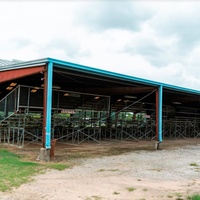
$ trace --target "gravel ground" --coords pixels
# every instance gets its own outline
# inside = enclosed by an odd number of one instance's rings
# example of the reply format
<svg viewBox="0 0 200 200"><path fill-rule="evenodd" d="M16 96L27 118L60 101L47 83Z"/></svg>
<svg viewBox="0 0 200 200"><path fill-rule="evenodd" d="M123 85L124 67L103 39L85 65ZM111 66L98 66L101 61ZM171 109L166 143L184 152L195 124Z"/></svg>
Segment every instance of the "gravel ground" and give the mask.
<svg viewBox="0 0 200 200"><path fill-rule="evenodd" d="M194 146L187 146L157 151L153 150L149 151L142 150L124 154L122 155L80 160L80 164L64 171L49 170L44 174L37 175L32 182L25 184L18 188L6 193L0 193L0 200L64 200L148 200L154 199L163 200L167 200L172 199L176 200L187 199L187 195L200 194L200 145L196 145ZM196 166L192 166L191 163L196 164Z"/></svg>

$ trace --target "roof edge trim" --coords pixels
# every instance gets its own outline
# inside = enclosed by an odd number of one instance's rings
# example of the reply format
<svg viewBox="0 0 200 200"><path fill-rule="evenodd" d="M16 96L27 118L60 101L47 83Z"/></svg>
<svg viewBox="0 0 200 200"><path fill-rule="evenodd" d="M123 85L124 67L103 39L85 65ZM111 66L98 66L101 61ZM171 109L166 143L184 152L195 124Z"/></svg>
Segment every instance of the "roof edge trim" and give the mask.
<svg viewBox="0 0 200 200"><path fill-rule="evenodd" d="M141 84L144 84L152 86L157 87L161 85L161 83L155 81L151 81L146 79L139 78L132 76L127 75L118 73L105 70L100 69L87 66L73 63L49 58L49 62L53 62L53 63L67 67L73 68L74 70L81 71L89 72L95 74L100 74L104 76L116 78L123 80L133 81L137 82Z"/></svg>
<svg viewBox="0 0 200 200"><path fill-rule="evenodd" d="M14 64L2 66L0 68L0 72L3 71L11 70L14 69L18 69L26 67L28 68L29 67L33 67L41 65L45 65L48 61L48 58L46 58L42 59L34 60L30 61L26 61Z"/></svg>
<svg viewBox="0 0 200 200"><path fill-rule="evenodd" d="M163 89L167 89L176 91L188 93L192 94L196 94L200 95L200 91L198 90L186 88L180 86L176 86L169 84L149 80L128 75L118 73L100 69L87 66L69 62L55 59L49 58L48 57L48 61L60 65L67 67L69 67L79 71L83 71L88 72L95 74L100 74L109 77L117 78L123 80L134 81L141 84L145 84L150 86L155 87L163 86Z"/></svg>

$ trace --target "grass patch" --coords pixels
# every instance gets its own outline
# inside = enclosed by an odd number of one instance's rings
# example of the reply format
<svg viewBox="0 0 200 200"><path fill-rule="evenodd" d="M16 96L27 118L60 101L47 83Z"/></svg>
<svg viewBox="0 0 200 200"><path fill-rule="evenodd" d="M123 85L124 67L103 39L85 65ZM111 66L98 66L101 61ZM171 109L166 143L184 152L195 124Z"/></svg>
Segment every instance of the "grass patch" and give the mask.
<svg viewBox="0 0 200 200"><path fill-rule="evenodd" d="M70 167L69 165L60 163L48 163L50 164L45 164L46 167L52 169L58 170L61 171L66 169Z"/></svg>
<svg viewBox="0 0 200 200"><path fill-rule="evenodd" d="M130 192L135 191L137 189L132 187L127 187L126 189Z"/></svg>
<svg viewBox="0 0 200 200"><path fill-rule="evenodd" d="M182 197L182 194L180 193L176 193L177 198L178 197Z"/></svg>
<svg viewBox="0 0 200 200"><path fill-rule="evenodd" d="M15 154L4 149L0 149L0 191L4 192L5 191L11 190L11 188L15 187L19 187L20 185L29 181L30 181L32 176L41 172L48 168L53 169L59 170L63 170L67 168L69 168L69 166L65 164L55 163L47 163L43 164L34 162L24 161L21 156Z"/></svg>
<svg viewBox="0 0 200 200"><path fill-rule="evenodd" d="M178 198L175 199L177 200L185 200L182 198L182 194L180 193L175 193L175 194Z"/></svg>
<svg viewBox="0 0 200 200"><path fill-rule="evenodd" d="M200 200L200 195L198 194L196 194L192 196L188 196L187 199L190 200Z"/></svg>
<svg viewBox="0 0 200 200"><path fill-rule="evenodd" d="M114 195L117 195L121 193L114 191L116 192L113 192Z"/></svg>
<svg viewBox="0 0 200 200"><path fill-rule="evenodd" d="M103 172L107 170L104 169L99 169L98 172Z"/></svg>
<svg viewBox="0 0 200 200"><path fill-rule="evenodd" d="M110 169L106 171L116 172L114 171L119 171L119 169Z"/></svg>
<svg viewBox="0 0 200 200"><path fill-rule="evenodd" d="M2 149L0 149L0 191L5 191L9 190L13 187L19 187L21 184L26 182L29 181L31 176L42 169L38 163L30 162L26 162L21 160L19 156L6 150Z"/></svg>
<svg viewBox="0 0 200 200"><path fill-rule="evenodd" d="M91 196L93 197L88 197L85 199L83 200L102 200L102 197L98 196Z"/></svg>
<svg viewBox="0 0 200 200"><path fill-rule="evenodd" d="M108 170L104 169L99 169L98 172L102 172L106 171L111 172L119 171L119 169L106 169Z"/></svg>
<svg viewBox="0 0 200 200"><path fill-rule="evenodd" d="M95 200L101 200L103 198L99 196L93 196L91 197Z"/></svg>
<svg viewBox="0 0 200 200"><path fill-rule="evenodd" d="M195 163L191 163L190 166L198 167L197 166L199 165Z"/></svg>

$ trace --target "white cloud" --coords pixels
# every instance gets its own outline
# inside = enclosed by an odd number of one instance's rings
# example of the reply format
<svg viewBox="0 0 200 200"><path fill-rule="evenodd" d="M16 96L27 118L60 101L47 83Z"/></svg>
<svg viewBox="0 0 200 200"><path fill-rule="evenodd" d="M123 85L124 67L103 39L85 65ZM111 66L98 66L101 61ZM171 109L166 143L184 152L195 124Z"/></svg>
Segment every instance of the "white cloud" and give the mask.
<svg viewBox="0 0 200 200"><path fill-rule="evenodd" d="M146 20L152 16L152 12L150 10L143 8L143 12L140 11L141 5L137 3L133 3L132 1L95 1L97 2L90 3L88 7L88 4L87 4L78 10L79 12L74 21L75 21L77 25L81 26L85 26L89 28L90 30L95 31L102 31L110 29L125 29L134 31L138 31L142 22Z"/></svg>
<svg viewBox="0 0 200 200"><path fill-rule="evenodd" d="M45 57L51 57L100 68L112 71L139 77L196 89L200 89L200 83L198 75L200 72L200 62L198 58L200 51L199 27L200 23L199 2L175 1L163 2L153 1L99 1L95 2L89 1L33 1L29 2L21 1L17 2L9 1L4 1L0 3L0 25L1 29L0 38L0 54L2 59L13 59L30 60Z"/></svg>

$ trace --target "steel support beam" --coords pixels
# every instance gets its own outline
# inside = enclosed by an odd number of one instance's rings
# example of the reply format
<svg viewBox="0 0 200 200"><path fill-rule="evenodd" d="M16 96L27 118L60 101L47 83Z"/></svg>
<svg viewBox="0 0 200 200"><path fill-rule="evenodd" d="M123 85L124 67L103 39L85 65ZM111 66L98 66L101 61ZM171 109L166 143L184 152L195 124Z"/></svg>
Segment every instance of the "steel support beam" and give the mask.
<svg viewBox="0 0 200 200"><path fill-rule="evenodd" d="M163 87L164 86L160 85L159 90L159 98L158 98L159 100L158 105L159 103L158 108L158 141L161 142L162 142L162 111L163 97Z"/></svg>
<svg viewBox="0 0 200 200"><path fill-rule="evenodd" d="M46 99L46 132L45 143L45 147L46 149L50 149L51 147L51 118L52 102L52 88L53 82L52 84L53 80L53 63L51 62L48 63L47 74L47 89L46 96L47 94Z"/></svg>
<svg viewBox="0 0 200 200"><path fill-rule="evenodd" d="M156 138L157 142L160 142L158 143L162 142L162 110L163 94L163 87L164 86L160 85L156 92Z"/></svg>
<svg viewBox="0 0 200 200"><path fill-rule="evenodd" d="M46 140L46 120L47 104L47 76L48 78L47 73L47 67L46 65L44 72L44 84L43 99L43 117L42 132L42 142L43 148L45 148Z"/></svg>

